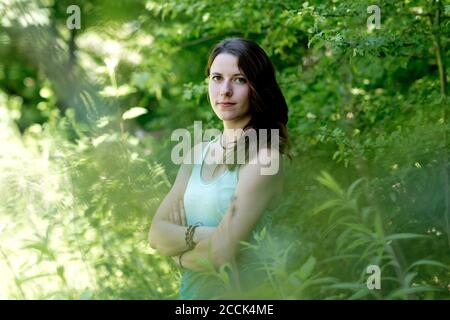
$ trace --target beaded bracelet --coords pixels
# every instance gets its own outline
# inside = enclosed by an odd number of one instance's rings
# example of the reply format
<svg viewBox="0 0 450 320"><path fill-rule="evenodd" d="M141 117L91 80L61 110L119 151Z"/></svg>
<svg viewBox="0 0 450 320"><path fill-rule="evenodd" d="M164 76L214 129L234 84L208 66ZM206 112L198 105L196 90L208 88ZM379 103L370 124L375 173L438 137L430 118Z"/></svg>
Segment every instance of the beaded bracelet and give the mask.
<svg viewBox="0 0 450 320"><path fill-rule="evenodd" d="M190 250L194 248L196 244L194 243L193 238L195 230L196 227L203 225L201 222L198 222L193 225L189 225L186 231L185 236L185 241L187 246Z"/></svg>
<svg viewBox="0 0 450 320"><path fill-rule="evenodd" d="M196 226L197 228L200 224L201 223L197 223L193 225L190 225L187 231L186 232L186 236L185 240L187 245L189 249L193 249L195 246L195 244L193 240L193 237Z"/></svg>
<svg viewBox="0 0 450 320"><path fill-rule="evenodd" d="M195 229L199 226L203 224L199 223L197 224L196 224L191 228L189 237L190 243L192 248L195 247L196 243L195 244L193 240Z"/></svg>

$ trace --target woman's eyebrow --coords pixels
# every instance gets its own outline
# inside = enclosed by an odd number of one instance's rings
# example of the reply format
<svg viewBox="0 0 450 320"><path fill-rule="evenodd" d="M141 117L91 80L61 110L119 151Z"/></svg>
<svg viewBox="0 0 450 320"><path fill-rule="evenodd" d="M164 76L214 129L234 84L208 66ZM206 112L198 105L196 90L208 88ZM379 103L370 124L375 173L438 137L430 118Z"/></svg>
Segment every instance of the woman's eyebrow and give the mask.
<svg viewBox="0 0 450 320"><path fill-rule="evenodd" d="M212 72L211 75L223 75L220 73L216 72ZM233 76L237 76L242 75L243 77L243 74L239 73L235 74L233 74Z"/></svg>

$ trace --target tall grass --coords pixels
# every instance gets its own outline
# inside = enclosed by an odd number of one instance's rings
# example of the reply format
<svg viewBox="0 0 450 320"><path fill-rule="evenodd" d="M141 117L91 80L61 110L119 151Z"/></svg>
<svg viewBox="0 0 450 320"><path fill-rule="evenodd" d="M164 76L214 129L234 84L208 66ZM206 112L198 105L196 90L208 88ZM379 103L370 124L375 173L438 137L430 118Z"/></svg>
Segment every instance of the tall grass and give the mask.
<svg viewBox="0 0 450 320"><path fill-rule="evenodd" d="M106 131L96 137L82 136L75 142L66 137L67 128L76 125L69 117L41 126L32 126L22 136L14 125L9 111L1 108L0 249L1 297L11 299L176 299L178 294L179 270L171 260L150 249L147 243L147 232L153 214L171 185L163 165L153 160L148 149L156 148L158 142L152 137L137 138L125 133L120 136ZM449 297L450 257L438 208L429 186L439 180L435 162L422 158L421 165L393 171L383 163L368 162L355 170L336 164L299 157L287 167L284 199L273 212L273 219L241 246L241 255L247 257L242 280L252 284L239 291L231 285L230 266L225 266L218 271L210 270L207 274L220 280L224 288L215 297L291 299L433 299ZM371 275L366 269L371 265L378 265L381 271L381 289L369 289L366 282ZM427 205L420 204L428 199Z"/></svg>

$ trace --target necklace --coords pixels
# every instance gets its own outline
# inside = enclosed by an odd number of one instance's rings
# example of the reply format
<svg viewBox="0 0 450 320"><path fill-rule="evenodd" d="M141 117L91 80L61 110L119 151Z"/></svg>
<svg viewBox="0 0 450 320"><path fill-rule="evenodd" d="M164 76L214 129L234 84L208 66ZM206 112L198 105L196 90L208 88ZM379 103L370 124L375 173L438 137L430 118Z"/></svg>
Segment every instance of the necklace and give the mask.
<svg viewBox="0 0 450 320"><path fill-rule="evenodd" d="M223 143L222 141L223 139L223 134L222 134L219 140L220 145L224 151L225 149L226 151L226 148ZM238 141L237 140L230 143L225 144L227 145L230 144L234 144Z"/></svg>
<svg viewBox="0 0 450 320"><path fill-rule="evenodd" d="M222 134L219 140L220 145L224 151L226 149L223 144L222 142L223 136L223 134Z"/></svg>

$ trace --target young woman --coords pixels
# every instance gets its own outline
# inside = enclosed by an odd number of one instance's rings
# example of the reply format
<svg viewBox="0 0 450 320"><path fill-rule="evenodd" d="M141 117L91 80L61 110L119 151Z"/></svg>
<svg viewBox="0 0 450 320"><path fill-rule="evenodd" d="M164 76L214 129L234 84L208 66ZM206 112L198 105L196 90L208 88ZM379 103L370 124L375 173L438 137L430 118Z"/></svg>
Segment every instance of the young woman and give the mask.
<svg viewBox="0 0 450 320"><path fill-rule="evenodd" d="M211 141L194 146L190 153L195 153L200 150L201 158L200 163L189 164L187 160L181 166L173 186L159 207L153 219L149 234L150 246L165 255L171 256L182 269L182 275L180 287L180 299L209 299L221 296L220 281L206 274L208 270L217 269L227 263L236 267L231 274L235 287L240 285L238 268L241 262L240 241L247 241L254 230L266 223L264 218L282 193L282 157L286 152L288 140L286 126L288 118L288 107L276 80L274 68L266 53L253 41L240 38L225 39L215 46L209 57L205 75L209 78L208 92L209 100L216 115L223 123L223 132ZM245 163L216 161L225 158L227 154L238 154L238 146L243 146L245 153ZM261 173L275 162L279 160L279 168L270 174ZM252 132L256 139L246 139L248 132ZM188 154L186 159L191 159L192 154Z"/></svg>

